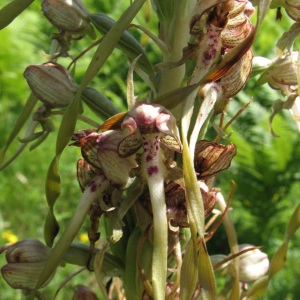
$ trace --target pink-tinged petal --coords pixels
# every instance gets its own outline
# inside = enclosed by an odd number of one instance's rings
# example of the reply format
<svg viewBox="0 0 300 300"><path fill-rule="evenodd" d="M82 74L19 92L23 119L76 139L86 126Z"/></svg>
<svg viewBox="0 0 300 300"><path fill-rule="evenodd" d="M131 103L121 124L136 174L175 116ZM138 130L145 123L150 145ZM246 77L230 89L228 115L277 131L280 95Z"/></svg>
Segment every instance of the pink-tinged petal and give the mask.
<svg viewBox="0 0 300 300"><path fill-rule="evenodd" d="M124 137L123 133L121 131L115 130L108 130L98 135L97 142L99 145L99 150L101 151L108 150L112 150L116 151L120 142Z"/></svg>
<svg viewBox="0 0 300 300"><path fill-rule="evenodd" d="M162 134L160 139L163 144L170 149L177 152L182 152L182 146L180 141L179 136L178 130L176 124L176 120L174 116L167 110L163 111L165 112L160 113L156 120L156 126L159 132L163 133Z"/></svg>
<svg viewBox="0 0 300 300"><path fill-rule="evenodd" d="M136 132L137 128L137 124L134 118L129 116L127 116L123 122L122 121L121 127L124 133L127 134L131 134L135 132Z"/></svg>
<svg viewBox="0 0 300 300"><path fill-rule="evenodd" d="M148 104L144 102L141 101L136 103L135 107L129 111L128 116L132 117L135 121L138 127L143 126L145 126L153 124L156 122L156 119L159 115L164 109L162 106L154 104Z"/></svg>
<svg viewBox="0 0 300 300"><path fill-rule="evenodd" d="M130 156L135 153L141 148L142 144L141 136L140 136L139 132L135 132L137 133L133 133L124 138L119 144L118 148L118 152L120 157L126 157Z"/></svg>

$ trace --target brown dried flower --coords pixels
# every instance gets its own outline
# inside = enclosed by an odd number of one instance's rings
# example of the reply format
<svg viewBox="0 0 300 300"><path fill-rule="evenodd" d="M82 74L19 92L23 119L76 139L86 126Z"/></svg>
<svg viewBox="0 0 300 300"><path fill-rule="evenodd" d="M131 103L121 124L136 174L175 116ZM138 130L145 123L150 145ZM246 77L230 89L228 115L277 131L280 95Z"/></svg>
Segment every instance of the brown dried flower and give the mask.
<svg viewBox="0 0 300 300"><path fill-rule="evenodd" d="M216 175L229 167L231 163L232 158L236 155L236 149L235 144L231 143L227 146L222 145L217 143L205 140L201 140L196 144L195 155L195 170L198 175L198 179L204 180Z"/></svg>

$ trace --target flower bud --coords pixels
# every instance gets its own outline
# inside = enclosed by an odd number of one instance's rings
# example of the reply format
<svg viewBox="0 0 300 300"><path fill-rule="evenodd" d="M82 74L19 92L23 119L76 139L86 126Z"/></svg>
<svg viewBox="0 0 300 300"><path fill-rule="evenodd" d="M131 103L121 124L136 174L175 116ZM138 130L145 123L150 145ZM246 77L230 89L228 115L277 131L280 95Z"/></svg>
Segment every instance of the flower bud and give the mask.
<svg viewBox="0 0 300 300"><path fill-rule="evenodd" d="M70 1L66 0L44 0L42 3L42 11L45 16L50 22L52 24L60 30L66 32L75 33L79 33L91 30L91 26L89 22L89 13L83 4L80 0L74 0Z"/></svg>
<svg viewBox="0 0 300 300"><path fill-rule="evenodd" d="M2 275L5 280L12 288L17 289L34 289L41 273L50 254L51 249L45 246L37 240L33 239L25 239L27 240L20 241L14 244L7 249L6 256L7 264L1 268ZM53 277L51 276L47 282L43 286L47 285Z"/></svg>
<svg viewBox="0 0 300 300"><path fill-rule="evenodd" d="M232 158L236 155L236 149L235 144L231 143L227 146L222 145L217 143L203 140L196 143L195 156L195 170L198 174L198 179L207 179L211 177L216 175L230 166Z"/></svg>
<svg viewBox="0 0 300 300"><path fill-rule="evenodd" d="M267 254L263 253L258 249L254 249L256 250L251 250L244 253L239 256L239 277L240 281L245 283L252 282L265 275L269 268L269 260ZM242 244L238 246L239 251L241 251L249 248L256 247L249 244ZM228 267L229 274L233 274L232 268L231 263Z"/></svg>
<svg viewBox="0 0 300 300"><path fill-rule="evenodd" d="M71 76L64 67L56 63L49 62L41 65L31 65L26 68L24 75L32 91L37 98L43 102L46 106L53 107L64 107L68 105L72 100L76 94L78 89L78 85L74 82Z"/></svg>
<svg viewBox="0 0 300 300"><path fill-rule="evenodd" d="M72 300L98 300L98 298L95 293L88 288L83 285L80 284L76 286L75 285L74 290L75 292L73 296Z"/></svg>
<svg viewBox="0 0 300 300"><path fill-rule="evenodd" d="M36 262L48 260L47 259L51 251L51 249L43 245L40 241L33 239L25 239L14 244L7 249L6 254L6 259L8 263L29 262Z"/></svg>

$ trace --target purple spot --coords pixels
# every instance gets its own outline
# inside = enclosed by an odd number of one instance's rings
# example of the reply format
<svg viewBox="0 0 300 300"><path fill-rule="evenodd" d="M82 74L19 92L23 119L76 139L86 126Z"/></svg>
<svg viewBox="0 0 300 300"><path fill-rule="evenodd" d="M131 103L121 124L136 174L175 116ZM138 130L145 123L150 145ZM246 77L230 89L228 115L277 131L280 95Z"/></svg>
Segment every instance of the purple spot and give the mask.
<svg viewBox="0 0 300 300"><path fill-rule="evenodd" d="M147 155L146 158L147 163L148 162L152 160L154 158L150 155Z"/></svg>
<svg viewBox="0 0 300 300"><path fill-rule="evenodd" d="M91 192L95 192L97 188L97 183L96 185L95 181L92 181L90 184L90 186Z"/></svg>
<svg viewBox="0 0 300 300"><path fill-rule="evenodd" d="M147 170L149 176L152 176L154 174L158 174L159 170L157 166L150 166Z"/></svg>
<svg viewBox="0 0 300 300"><path fill-rule="evenodd" d="M157 144L156 146L156 150L160 149L159 148Z"/></svg>

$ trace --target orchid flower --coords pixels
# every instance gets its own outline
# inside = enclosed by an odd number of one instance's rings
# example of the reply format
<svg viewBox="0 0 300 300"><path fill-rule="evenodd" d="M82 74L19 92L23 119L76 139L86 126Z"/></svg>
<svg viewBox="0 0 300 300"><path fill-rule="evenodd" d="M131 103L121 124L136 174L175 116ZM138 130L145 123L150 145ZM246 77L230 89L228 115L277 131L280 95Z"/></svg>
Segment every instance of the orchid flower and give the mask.
<svg viewBox="0 0 300 300"><path fill-rule="evenodd" d="M121 126L125 135L119 144L118 151L120 157L127 157L135 153L142 147L141 164L142 180L148 184L153 214L153 230L154 234L153 243L152 270L152 277L153 293L155 300L164 299L167 270L167 251L168 229L167 215L165 199L164 182L168 167L164 153L163 146L164 146L174 151L181 152L182 147L180 142L176 125L176 120L170 111L159 105L155 104L148 104L144 102L137 102L133 108L128 113Z"/></svg>

